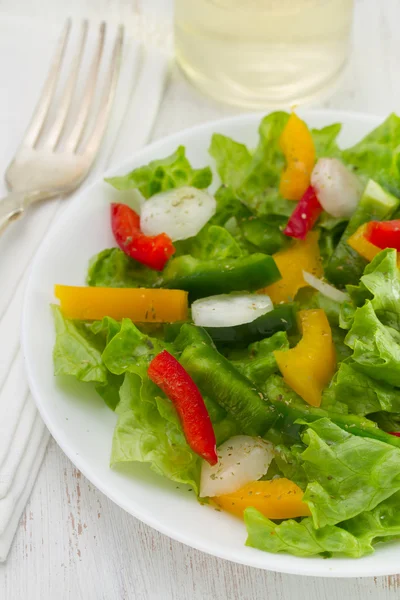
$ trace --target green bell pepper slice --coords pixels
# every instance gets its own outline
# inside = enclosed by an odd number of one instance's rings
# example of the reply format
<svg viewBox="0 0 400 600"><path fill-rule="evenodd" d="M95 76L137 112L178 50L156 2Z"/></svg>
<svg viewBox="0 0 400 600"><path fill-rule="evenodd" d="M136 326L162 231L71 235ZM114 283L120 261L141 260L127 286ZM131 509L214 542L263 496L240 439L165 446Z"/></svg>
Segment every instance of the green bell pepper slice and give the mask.
<svg viewBox="0 0 400 600"><path fill-rule="evenodd" d="M181 364L191 376L203 394L217 401L240 425L242 431L249 435L264 435L269 428L276 421L276 411L269 403L263 394L223 356L215 349L210 338L208 343L202 332L202 328L184 324L174 344L178 351L184 348L179 358ZM186 344L192 339L193 343Z"/></svg>
<svg viewBox="0 0 400 600"><path fill-rule="evenodd" d="M189 298L191 302L200 298L235 291L254 291L270 285L282 277L272 256L259 253L234 259L218 260L200 260L188 255L181 256L170 261L163 273L161 287L172 289L181 289L189 292Z"/></svg>
<svg viewBox="0 0 400 600"><path fill-rule="evenodd" d="M284 304L278 306L271 311L259 317L250 323L229 327L205 327L206 331L217 345L222 344L233 344L237 347L247 346L252 343L270 337L279 331L293 331L296 327L296 313L294 304Z"/></svg>

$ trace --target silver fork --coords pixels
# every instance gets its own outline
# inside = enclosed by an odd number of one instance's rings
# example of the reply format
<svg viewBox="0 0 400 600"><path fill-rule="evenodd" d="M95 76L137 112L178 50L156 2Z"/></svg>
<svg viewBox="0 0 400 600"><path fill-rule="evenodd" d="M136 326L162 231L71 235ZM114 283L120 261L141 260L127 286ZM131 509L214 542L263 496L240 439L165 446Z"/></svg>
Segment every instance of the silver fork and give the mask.
<svg viewBox="0 0 400 600"><path fill-rule="evenodd" d="M66 22L40 98L29 126L15 156L6 170L5 179L11 194L0 200L0 232L10 222L22 216L27 208L36 202L67 194L77 188L87 175L96 157L106 128L116 89L122 53L124 31L121 25L118 30L106 76L98 110L91 129L88 133L86 141L81 143L85 136L98 85L99 73L105 41L106 25L103 21L100 25L95 53L88 73L82 99L71 131L66 134L65 129L70 114L87 38L89 26L87 20L82 23L78 48L70 69L59 105L55 107L55 94L71 29L71 19ZM50 123L50 111L55 108L55 118Z"/></svg>

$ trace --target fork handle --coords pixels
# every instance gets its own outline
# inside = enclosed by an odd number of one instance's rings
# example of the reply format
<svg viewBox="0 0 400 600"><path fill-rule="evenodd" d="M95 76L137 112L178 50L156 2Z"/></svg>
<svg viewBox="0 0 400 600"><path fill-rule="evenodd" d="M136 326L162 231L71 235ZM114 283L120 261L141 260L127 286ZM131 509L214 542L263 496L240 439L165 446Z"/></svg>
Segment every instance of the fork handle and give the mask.
<svg viewBox="0 0 400 600"><path fill-rule="evenodd" d="M27 207L36 201L56 195L48 192L49 191L40 191L37 190L29 192L12 192L7 196L1 199L0 200L0 233L2 233L9 223L20 218L24 213Z"/></svg>

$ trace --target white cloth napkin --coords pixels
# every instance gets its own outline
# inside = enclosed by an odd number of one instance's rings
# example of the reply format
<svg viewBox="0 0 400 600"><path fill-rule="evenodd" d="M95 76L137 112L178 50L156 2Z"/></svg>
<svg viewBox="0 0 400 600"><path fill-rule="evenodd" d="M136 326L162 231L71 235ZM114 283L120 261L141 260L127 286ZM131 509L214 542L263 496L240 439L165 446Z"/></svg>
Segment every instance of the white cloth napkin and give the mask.
<svg viewBox="0 0 400 600"><path fill-rule="evenodd" d="M24 371L22 354L19 343L21 312L27 270L32 257L52 222L69 201L64 199L51 201L35 207L20 221L12 224L0 238L0 279L1 283L0 304L0 562L6 559L23 510L29 497L46 449L49 433L41 420L29 391ZM115 101L108 129L99 156L87 182L98 176L106 169L132 154L148 141L163 93L169 62L169 34L147 22L135 18L126 30L124 53ZM2 91L0 95L0 174L4 172L22 137L41 89L62 25L51 27L31 20L9 18L0 20L0 75L2 79ZM115 26L109 26L105 54L110 53L116 30ZM94 48L97 26L91 23L87 51ZM0 181L0 196L7 194L4 182ZM74 23L73 36L79 29L79 23Z"/></svg>

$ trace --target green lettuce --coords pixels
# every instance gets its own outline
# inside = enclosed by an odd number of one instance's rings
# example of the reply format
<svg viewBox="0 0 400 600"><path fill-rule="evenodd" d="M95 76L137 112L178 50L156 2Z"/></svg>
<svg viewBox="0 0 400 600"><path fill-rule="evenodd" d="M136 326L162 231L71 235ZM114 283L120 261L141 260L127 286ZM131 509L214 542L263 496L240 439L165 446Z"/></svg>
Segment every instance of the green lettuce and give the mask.
<svg viewBox="0 0 400 600"><path fill-rule="evenodd" d="M157 397L161 391L147 378L142 377L135 373L126 373L120 392L120 402L117 408L118 421L114 430L111 457L111 465L115 466L122 463L137 462L147 462L155 472L177 482L191 485L198 494L200 471L200 459L190 448L185 439L180 425L174 412L161 409L162 405L157 403Z"/></svg>
<svg viewBox="0 0 400 600"><path fill-rule="evenodd" d="M153 357L166 348L173 353L180 352L179 348L151 337L139 331L130 320L124 318L120 331L110 341L103 352L102 358L108 370L117 375L126 374L120 393L120 402L117 408L118 420L114 433L111 460L112 465L123 462L149 462L154 471L175 481L191 485L198 492L201 459L190 448L185 439L177 412L172 403L148 377L147 368ZM209 397L204 398L213 424L218 445L241 431L239 424L227 414L225 410Z"/></svg>
<svg viewBox="0 0 400 600"><path fill-rule="evenodd" d="M204 260L222 260L230 258L237 258L242 256L243 252L240 246L231 234L225 228L215 225L206 225L196 236L174 243L177 251L175 256L187 255L188 254L197 259Z"/></svg>
<svg viewBox="0 0 400 600"><path fill-rule="evenodd" d="M276 424L275 428L281 431L281 438L274 439L277 453L275 460L282 475L296 482L305 492L303 500L309 505L314 527L318 529L337 524L352 518L363 512L372 510L379 504L400 490L400 450L379 440L353 435L351 425L346 429L336 425L327 417L310 422L300 419L296 420L302 442L289 447L281 428ZM269 431L266 438L271 439Z"/></svg>
<svg viewBox="0 0 400 600"><path fill-rule="evenodd" d="M193 169L185 154L185 147L179 146L177 150L171 155L163 159L151 161L148 165L137 168L124 176L109 178L105 180L118 190L123 190L138 189L143 196L147 199L156 194L167 190L184 186L192 186L200 189L206 188L211 184L212 178L211 168L207 167L200 169Z"/></svg>
<svg viewBox="0 0 400 600"><path fill-rule="evenodd" d="M400 197L400 117L392 113L384 122L370 133L354 146L343 151L342 156L343 160L354 168L358 174L362 175L367 179L372 179L376 181L386 189L396 196Z"/></svg>
<svg viewBox="0 0 400 600"><path fill-rule="evenodd" d="M112 373L116 375L121 375L127 372L136 373L143 377L143 370L146 371L148 366L152 359L164 349L172 350L170 345L156 338L153 338L143 333L134 325L130 319L122 319L120 331L114 336L105 348L102 354L102 360L106 368Z"/></svg>
<svg viewBox="0 0 400 600"><path fill-rule="evenodd" d="M209 223L214 225L227 226L228 221L245 218L252 216L252 213L238 197L232 189L225 185L221 185L218 189L214 196L217 204L215 215L210 219Z"/></svg>
<svg viewBox="0 0 400 600"><path fill-rule="evenodd" d="M363 552L360 542L349 532L337 526L326 526L320 529L316 529L311 518L305 518L298 522L292 519L286 520L278 524L263 516L260 512L253 508L246 508L244 515L245 523L248 534L246 545L261 550L274 553L286 552L296 556L307 557L318 555L326 556L341 555L356 558L362 556Z"/></svg>
<svg viewBox="0 0 400 600"><path fill-rule="evenodd" d="M397 252L393 249L386 249L379 253L366 267L363 275L358 286L348 286L348 292L350 293L354 307L362 307L366 300L371 300L371 305L378 319L385 325L400 331L400 281L399 272L397 268Z"/></svg>
<svg viewBox="0 0 400 600"><path fill-rule="evenodd" d="M400 513L398 509L400 501L400 493L397 492L370 511L366 511L338 525L328 525L316 530L311 518L305 518L299 521L291 519L278 524L271 521L262 515L255 508L248 508L245 512L245 522L248 533L247 545L262 550L275 553L284 552L303 557L319 556L345 556L356 558L370 554L374 551L374 544L383 541L388 538L394 538L400 536Z"/></svg>
<svg viewBox="0 0 400 600"><path fill-rule="evenodd" d="M228 137L221 134L215 133L212 137L209 153L215 159L218 173L224 185L230 188L234 193L241 189L246 178L252 167L252 157L251 153L245 145L235 141Z"/></svg>
<svg viewBox="0 0 400 600"><path fill-rule="evenodd" d="M378 504L400 490L400 450L378 440L356 436L336 426L326 418L308 424L302 440L308 446L301 456L301 463L309 482L303 500L309 505L315 527L319 528L328 525L334 525L366 511L374 509Z"/></svg>
<svg viewBox="0 0 400 600"><path fill-rule="evenodd" d="M123 379L109 372L103 362L102 355L105 346L120 329L120 324L108 317L99 322L90 324L85 322L68 320L64 318L58 305L52 307L56 333L56 338L53 352L54 374L72 376L80 381L95 384L95 388L108 407L114 411L119 402L119 390Z"/></svg>
<svg viewBox="0 0 400 600"><path fill-rule="evenodd" d="M275 461L279 471L280 475L294 482L304 491L306 488L308 483L308 479L303 466L301 456L306 447L304 443L297 443L290 446L290 440L281 433L279 426L275 430L269 431L267 436L269 440L275 444Z"/></svg>
<svg viewBox="0 0 400 600"><path fill-rule="evenodd" d="M102 384L106 384L107 380L107 370L102 360L102 352L104 348L104 342L92 332L90 326L84 322L76 321L72 321L64 318L58 306L52 306L53 316L55 325L56 337L53 351L54 373L56 376L63 375L69 375L73 376L80 381Z"/></svg>
<svg viewBox="0 0 400 600"><path fill-rule="evenodd" d="M107 382L104 384L97 384L95 387L96 391L111 410L115 411L119 403L120 399L120 389L123 382L123 376L119 376L108 372L107 375Z"/></svg>
<svg viewBox="0 0 400 600"><path fill-rule="evenodd" d="M152 287L156 284L160 277L158 272L145 266L130 258L119 248L110 248L102 251L91 259L87 276L87 282L88 286L107 287Z"/></svg>
<svg viewBox="0 0 400 600"><path fill-rule="evenodd" d="M371 511L367 511L341 524L341 527L349 532L359 540L363 554L368 554L374 551L373 543L383 541L388 538L396 537L400 535L400 513L399 509L400 495L398 492L394 494Z"/></svg>
<svg viewBox="0 0 400 600"><path fill-rule="evenodd" d="M400 345L397 336L392 335L397 330L392 330L381 323L377 317L370 301L366 301L363 307L357 309L355 313L352 327L345 338L345 342L353 351L351 359L356 369L378 381L400 387Z"/></svg>
<svg viewBox="0 0 400 600"><path fill-rule="evenodd" d="M350 361L341 364L333 382L332 387L336 400L346 404L351 413L359 415L369 415L376 412L383 411L394 413L400 412L400 390L393 387L384 382L375 380L367 374L354 368L354 364Z"/></svg>
<svg viewBox="0 0 400 600"><path fill-rule="evenodd" d="M321 128L323 129L312 129L311 132L315 147L317 158L324 157L332 157L341 158L341 151L337 143L337 138L342 128L341 124L337 123Z"/></svg>
<svg viewBox="0 0 400 600"><path fill-rule="evenodd" d="M235 196L247 206L251 211L261 215L273 214L288 217L293 210L293 203L280 197L278 191L280 176L285 164L285 159L279 144L279 139L289 117L288 113L282 112L275 112L263 118L259 127L259 143L254 152L250 152L244 145L220 134L213 134L209 151L216 163L216 167L223 184L231 189Z"/></svg>
<svg viewBox="0 0 400 600"><path fill-rule="evenodd" d="M280 146L280 137L289 117L289 113L278 111L270 114L263 118L259 127L259 141L255 150L251 151L244 145L226 136L217 133L213 135L209 151L215 161L218 173L223 183L237 199L243 203L253 212L258 215L274 215L285 218L289 217L293 211L293 202L283 199L278 191L281 174L285 164L285 158ZM317 156L339 156L340 152L336 140L341 128L340 124L334 124L327 127L312 130L312 135L316 149Z"/></svg>
<svg viewBox="0 0 400 600"><path fill-rule="evenodd" d="M384 411L391 413L400 413L400 311L398 299L400 295L400 284L395 250L388 249L380 252L366 268L358 285L346 286L352 300L342 305L340 316L340 326L348 330L345 342L352 352L345 362L340 365L330 389L336 400L346 404L351 412L358 415L367 415Z"/></svg>

